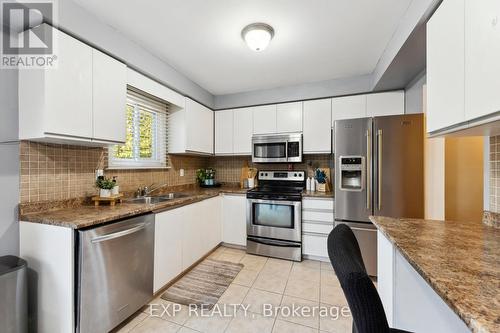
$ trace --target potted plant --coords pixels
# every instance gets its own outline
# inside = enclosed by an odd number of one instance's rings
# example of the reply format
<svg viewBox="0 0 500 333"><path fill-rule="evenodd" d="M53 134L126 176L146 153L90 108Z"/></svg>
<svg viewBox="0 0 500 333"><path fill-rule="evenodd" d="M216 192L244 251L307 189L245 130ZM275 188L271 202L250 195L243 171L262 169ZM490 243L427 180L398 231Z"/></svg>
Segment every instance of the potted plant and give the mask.
<svg viewBox="0 0 500 333"><path fill-rule="evenodd" d="M196 172L196 179L197 181L200 185L205 183L206 177L206 170L204 169L198 169Z"/></svg>
<svg viewBox="0 0 500 333"><path fill-rule="evenodd" d="M318 184L317 189L317 191L322 192L326 192L327 176L325 171L319 168L318 167L315 171L315 177Z"/></svg>
<svg viewBox="0 0 500 333"><path fill-rule="evenodd" d="M109 178L103 177L96 180L96 187L99 188L99 196L102 197L110 197L111 195L111 190L116 186L116 182L113 182L113 180Z"/></svg>
<svg viewBox="0 0 500 333"><path fill-rule="evenodd" d="M209 168L205 170L206 175L205 184L206 185L212 186L214 185L215 171L213 168Z"/></svg>

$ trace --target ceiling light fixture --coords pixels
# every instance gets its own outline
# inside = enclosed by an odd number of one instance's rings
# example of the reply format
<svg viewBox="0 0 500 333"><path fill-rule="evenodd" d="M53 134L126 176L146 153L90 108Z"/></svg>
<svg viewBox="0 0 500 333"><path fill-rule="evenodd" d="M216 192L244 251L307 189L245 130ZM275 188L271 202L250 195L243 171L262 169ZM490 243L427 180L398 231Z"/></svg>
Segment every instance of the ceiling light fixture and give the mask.
<svg viewBox="0 0 500 333"><path fill-rule="evenodd" d="M242 30L241 34L243 39L246 43L249 48L257 52L265 50L269 44L274 35L274 29L270 25L263 23L254 23L248 25Z"/></svg>

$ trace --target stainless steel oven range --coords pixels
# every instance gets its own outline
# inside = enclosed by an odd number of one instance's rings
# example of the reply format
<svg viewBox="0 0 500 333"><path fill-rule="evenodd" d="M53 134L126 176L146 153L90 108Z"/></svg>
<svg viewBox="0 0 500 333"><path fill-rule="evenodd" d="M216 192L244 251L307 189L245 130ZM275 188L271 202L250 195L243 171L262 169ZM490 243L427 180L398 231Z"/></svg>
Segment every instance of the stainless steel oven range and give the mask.
<svg viewBox="0 0 500 333"><path fill-rule="evenodd" d="M302 194L305 182L305 171L259 171L258 176L259 186L247 192L247 253L255 254L297 261L302 261L301 216Z"/></svg>

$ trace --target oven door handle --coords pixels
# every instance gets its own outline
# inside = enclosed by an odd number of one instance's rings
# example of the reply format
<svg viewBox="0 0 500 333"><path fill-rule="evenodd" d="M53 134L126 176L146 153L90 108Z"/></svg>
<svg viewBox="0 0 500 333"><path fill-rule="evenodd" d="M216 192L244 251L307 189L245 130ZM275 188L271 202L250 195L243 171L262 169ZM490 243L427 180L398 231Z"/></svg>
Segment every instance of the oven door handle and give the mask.
<svg viewBox="0 0 500 333"><path fill-rule="evenodd" d="M248 198L247 200L252 203L269 204L281 205L296 206L301 206L301 201L294 201L278 200L256 199L252 199Z"/></svg>
<svg viewBox="0 0 500 333"><path fill-rule="evenodd" d="M284 242L272 240L267 240L259 239L252 237L247 237L247 240L253 241L253 242L265 245L281 247L289 247L298 248L302 245L298 244L295 244L287 242Z"/></svg>

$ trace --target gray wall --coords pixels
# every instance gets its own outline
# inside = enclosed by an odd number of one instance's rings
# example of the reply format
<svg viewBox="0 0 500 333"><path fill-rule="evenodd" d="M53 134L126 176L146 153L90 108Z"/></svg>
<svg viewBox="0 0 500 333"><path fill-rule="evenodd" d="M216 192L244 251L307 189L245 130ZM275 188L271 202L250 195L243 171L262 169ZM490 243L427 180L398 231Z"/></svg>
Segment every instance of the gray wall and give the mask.
<svg viewBox="0 0 500 333"><path fill-rule="evenodd" d="M409 114L414 113L423 113L423 87L426 83L426 76L425 71L416 76L408 85L405 89L405 112Z"/></svg>
<svg viewBox="0 0 500 333"><path fill-rule="evenodd" d="M10 254L19 255L19 226L17 213L19 198L19 175L20 171L19 162L18 123L18 87L17 89L18 75L17 70L11 69L0 69L0 154L1 158L0 167L0 256ZM0 33L4 33L0 25Z"/></svg>
<svg viewBox="0 0 500 333"><path fill-rule="evenodd" d="M263 90L215 96L215 109L222 109L247 106L263 104L267 104L320 98L370 92L371 75L359 76L297 85Z"/></svg>

